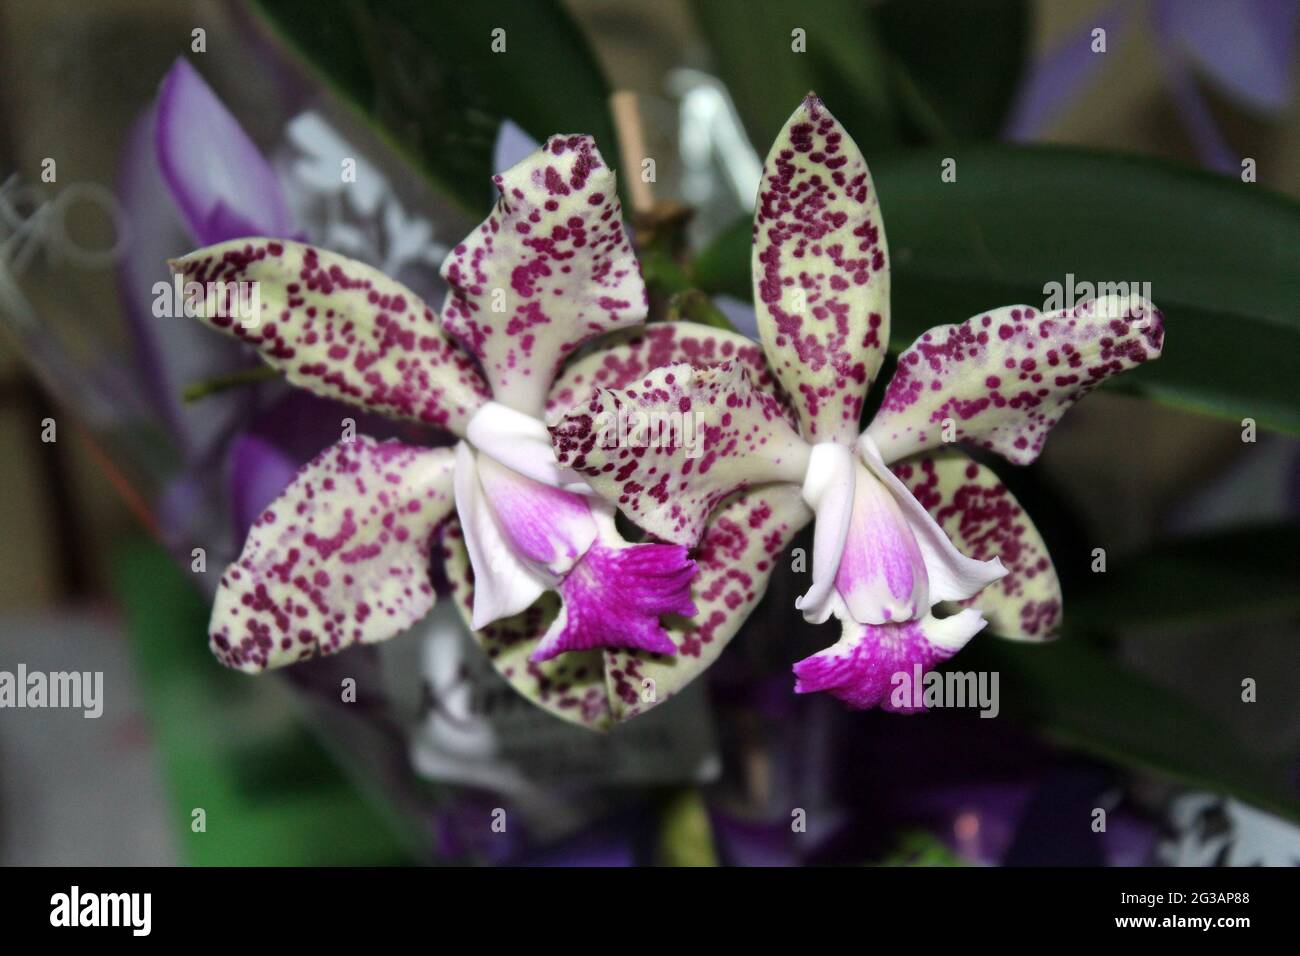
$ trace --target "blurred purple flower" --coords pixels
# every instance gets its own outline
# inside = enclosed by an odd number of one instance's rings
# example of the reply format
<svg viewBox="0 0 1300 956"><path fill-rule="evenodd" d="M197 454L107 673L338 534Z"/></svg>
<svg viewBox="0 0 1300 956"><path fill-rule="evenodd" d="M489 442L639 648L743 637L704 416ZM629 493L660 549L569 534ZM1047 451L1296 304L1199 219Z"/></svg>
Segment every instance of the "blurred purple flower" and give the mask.
<svg viewBox="0 0 1300 956"><path fill-rule="evenodd" d="M206 245L246 236L293 237L296 230L277 176L255 145L194 68L179 58L162 81L156 105L154 136L158 164L169 191L195 244Z"/></svg>
<svg viewBox="0 0 1300 956"><path fill-rule="evenodd" d="M208 396L194 406L181 404L183 387L259 363L241 344L212 338L195 322L154 312L155 284L174 282L165 261L196 247L250 235L307 240L291 209L290 188L195 69L179 58L163 79L156 100L135 123L120 163L119 195L133 228L118 279L147 396L179 447L185 465L157 502L159 525L169 538L184 538L205 499L210 505L214 481L227 478L219 494L230 506L234 540L242 540L253 518L288 484L299 467L337 439L342 419L352 417L369 434L394 438L403 430L337 403L269 385L246 387ZM300 130L337 147L327 123L305 121ZM517 151L530 141L517 129L503 130L501 149ZM377 172L365 178L377 189L375 217L389 187ZM323 222L321 229L342 228L338 223ZM397 203L384 206L391 219Z"/></svg>
<svg viewBox="0 0 1300 956"><path fill-rule="evenodd" d="M719 860L729 866L857 864L887 857L907 834L920 830L936 836L963 860L979 865L1141 865L1151 863L1159 835L1157 825L1121 801L1122 777L1097 764L1056 751L1004 722L935 713L921 719L887 721L880 714L843 712L814 700L794 700L780 716L736 699L729 721L751 723L751 739L764 742L770 781L766 808L740 814L734 801L711 800L710 817ZM1062 822L1061 817L1089 820L1093 807L1108 808L1107 831L1100 834ZM790 806L806 810L806 833L792 833ZM728 712L726 687L715 682L715 700ZM1060 836L1077 829L1077 839Z"/></svg>
<svg viewBox="0 0 1300 956"><path fill-rule="evenodd" d="M251 363L238 343L213 342L184 317L154 314L155 284L173 285L165 260L200 245L248 235L297 237L277 175L234 118L190 64L179 58L164 78L155 102L134 124L120 164L118 193L131 226L130 237L119 273L119 283L143 381L150 400L191 468L208 472L215 463L212 457L240 420L250 412L255 392L242 389L187 407L179 401L184 385L225 374Z"/></svg>
<svg viewBox="0 0 1300 956"><path fill-rule="evenodd" d="M1101 72L1105 55L1093 51L1093 30L1104 28L1108 53L1137 30L1139 17L1147 17L1173 101L1204 165L1223 173L1239 172L1239 159L1222 137L1196 84L1197 73L1244 107L1262 114L1277 114L1289 104L1294 83L1295 46L1298 0L1153 0L1146 8L1121 0L1071 33L1036 64L1022 87L1004 132L1010 140L1035 139Z"/></svg>

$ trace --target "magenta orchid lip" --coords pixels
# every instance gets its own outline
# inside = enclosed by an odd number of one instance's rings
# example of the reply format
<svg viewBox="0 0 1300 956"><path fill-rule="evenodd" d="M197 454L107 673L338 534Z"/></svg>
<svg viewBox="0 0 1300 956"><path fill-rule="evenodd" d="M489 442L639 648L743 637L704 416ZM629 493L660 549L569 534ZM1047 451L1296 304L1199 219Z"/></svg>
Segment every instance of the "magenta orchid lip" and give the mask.
<svg viewBox="0 0 1300 956"><path fill-rule="evenodd" d="M1075 401L1109 376L1160 355L1161 315L1141 297L1092 300L1051 314L1013 305L928 331L902 353L877 415L860 431L863 403L885 358L890 328L889 261L884 223L867 164L849 134L812 94L789 118L766 159L755 215L753 273L761 351L742 336L684 322L646 328L647 292L623 223L614 175L589 136L559 135L494 180L501 197L487 219L451 251L440 272L451 288L440 314L381 272L334 253L280 239L235 240L198 250L172 264L189 282L255 282L261 291L262 321L237 323L219 313L199 318L253 346L294 384L377 413L447 430L460 441L454 448L425 448L349 435L311 461L255 523L240 557L222 576L210 629L213 651L227 665L255 672L393 637L422 617L436 600L426 569L439 537L454 600L499 671L527 696L561 716L595 728L628 718L666 700L707 667L753 609L793 533L814 522L811 585L795 605L810 623L841 622L838 642L794 665L796 693L827 691L852 707L898 709L887 695L891 674L926 670L952 656L991 621L1002 638L1046 640L1061 621L1061 587L1030 519L990 472L947 445L964 441L1025 465L1040 453L1047 431ZM610 441L609 422L636 416L660 422L689 414L693 441ZM615 524L618 511L648 536L629 542Z"/></svg>

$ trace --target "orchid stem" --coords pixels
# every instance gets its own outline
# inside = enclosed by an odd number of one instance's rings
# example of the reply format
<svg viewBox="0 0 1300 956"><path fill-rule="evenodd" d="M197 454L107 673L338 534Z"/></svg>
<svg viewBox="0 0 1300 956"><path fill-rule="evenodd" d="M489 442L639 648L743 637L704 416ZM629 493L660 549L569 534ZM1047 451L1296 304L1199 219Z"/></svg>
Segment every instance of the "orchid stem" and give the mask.
<svg viewBox="0 0 1300 956"><path fill-rule="evenodd" d="M654 206L653 186L641 176L643 162L646 158L643 125L636 93L620 89L610 94L610 107L618 139L619 151L624 169L621 178L627 189L633 214L647 214Z"/></svg>
<svg viewBox="0 0 1300 956"><path fill-rule="evenodd" d="M185 386L182 393L183 401L188 404L231 389L275 378L282 374L276 369L266 364L191 383Z"/></svg>
<svg viewBox="0 0 1300 956"><path fill-rule="evenodd" d="M698 289L692 288L674 294L669 301L668 314L669 320L685 320L729 331L736 331L729 319L707 294Z"/></svg>

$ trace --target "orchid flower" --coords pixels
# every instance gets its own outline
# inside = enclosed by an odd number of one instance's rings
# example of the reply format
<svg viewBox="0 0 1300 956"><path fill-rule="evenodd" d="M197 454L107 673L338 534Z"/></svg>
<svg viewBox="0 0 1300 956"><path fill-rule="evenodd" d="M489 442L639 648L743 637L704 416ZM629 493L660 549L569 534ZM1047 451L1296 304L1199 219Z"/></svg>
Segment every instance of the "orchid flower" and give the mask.
<svg viewBox="0 0 1300 956"><path fill-rule="evenodd" d="M1160 313L1141 298L1096 301L1048 315L1028 306L1005 307L926 332L901 355L878 412L865 431L858 432L865 396L885 357L889 328L888 251L874 184L856 144L817 98L810 95L791 116L767 157L756 208L752 263L757 320L766 358L785 395L756 385L741 362L666 364L619 388L601 388L551 428L559 459L646 531L665 541L696 547L719 503L740 492L793 491L803 499L802 524L815 515L811 587L795 604L810 622L840 619L840 641L795 665L797 692L827 691L856 708L910 709L889 700L892 674L931 667L957 653L988 621L1005 637L1038 641L1060 622L1060 587L1041 538L1013 497L990 471L944 444L966 441L1025 465L1039 454L1047 431L1075 401L1109 376L1159 355L1163 335ZM676 413L692 415L702 448L623 447L607 440L607 423L636 414L659 419ZM945 617L933 611L966 605Z"/></svg>
<svg viewBox="0 0 1300 956"><path fill-rule="evenodd" d="M451 288L440 319L413 292L369 266L321 249L278 239L239 240L201 249L172 264L189 282L258 284L261 312L258 321L206 314L203 321L252 345L292 383L377 413L451 432L460 440L453 451L347 436L304 467L276 501L257 518L240 557L221 578L210 630L212 649L223 663L251 672L392 637L422 617L435 602L428 569L435 532L445 521L468 555L473 585L461 589L475 629L515 615L532 622L540 596L553 591L563 600L540 635L532 635L527 664L547 682L565 669L539 670L556 656L623 648L671 656L676 647L657 622L661 614L693 615L690 586L696 567L679 544L630 544L616 532L613 511L557 466L542 414L561 362L589 338L642 323L648 307L645 286L622 224L614 177L588 136L558 136L495 180L501 196L492 214L448 256L441 273ZM567 697L555 707L578 721L600 723L601 703Z"/></svg>

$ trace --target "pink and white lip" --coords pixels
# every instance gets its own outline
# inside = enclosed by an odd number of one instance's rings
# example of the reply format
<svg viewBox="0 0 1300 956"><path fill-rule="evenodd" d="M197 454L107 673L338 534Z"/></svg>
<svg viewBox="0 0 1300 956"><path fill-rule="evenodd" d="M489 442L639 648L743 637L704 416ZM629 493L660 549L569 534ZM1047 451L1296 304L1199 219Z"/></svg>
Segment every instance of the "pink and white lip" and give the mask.
<svg viewBox="0 0 1300 956"><path fill-rule="evenodd" d="M812 586L795 604L810 623L824 623L832 614L844 621L874 625L905 622L921 617L939 602L967 600L1007 573L997 558L979 562L960 553L934 519L885 464L871 438L865 434L859 438L856 458L851 450L835 442L820 443L812 448L802 494L815 516Z"/></svg>

